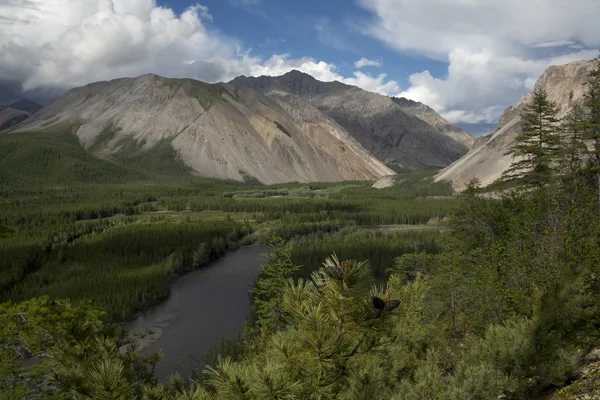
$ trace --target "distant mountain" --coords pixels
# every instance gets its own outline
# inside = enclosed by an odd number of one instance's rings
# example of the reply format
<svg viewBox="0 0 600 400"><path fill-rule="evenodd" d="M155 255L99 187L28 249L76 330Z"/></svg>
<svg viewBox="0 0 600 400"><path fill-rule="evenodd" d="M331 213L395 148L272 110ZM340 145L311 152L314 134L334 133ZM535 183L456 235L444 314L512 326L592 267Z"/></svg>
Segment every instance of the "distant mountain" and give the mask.
<svg viewBox="0 0 600 400"><path fill-rule="evenodd" d="M488 185L498 179L510 166L512 162L511 157L504 154L515 144L516 138L522 128L520 115L533 96L531 92L522 98L519 102L507 108L500 119L497 129L494 133L477 139L473 149L469 153L441 172L435 179L452 181L456 189L462 190L471 179L477 178L483 186ZM541 76L535 84L534 90L543 89L547 91L549 99L558 105L560 117L566 115L573 105L582 101L589 78L589 73L595 66L595 61L577 61L569 64L549 67Z"/></svg>
<svg viewBox="0 0 600 400"><path fill-rule="evenodd" d="M240 76L229 82L235 86L253 89L264 94L279 103L294 98L307 102L330 117L347 131L365 148L386 164L404 168L419 169L447 166L468 152L474 140L467 133L453 126L427 106L402 99L396 99L365 91L359 88L338 82L321 82L309 75L298 71L293 71L278 77L250 77Z"/></svg>
<svg viewBox="0 0 600 400"><path fill-rule="evenodd" d="M33 101L31 101L26 99L22 99L13 103L8 106L10 108L27 112L31 114L32 114L40 110L43 106Z"/></svg>
<svg viewBox="0 0 600 400"><path fill-rule="evenodd" d="M161 173L185 173L186 169L194 173L209 177L241 180L252 177L266 183L305 181L373 180L394 173L367 151L338 123L301 98L283 93L279 96L269 97L248 88L241 88L226 84L209 84L189 79L169 79L150 74L134 78L126 78L105 82L97 82L70 91L36 113L15 129L21 132L70 132L76 136L81 146L90 153L128 165L155 170Z"/></svg>
<svg viewBox="0 0 600 400"><path fill-rule="evenodd" d="M29 118L30 114L24 111L23 111L9 107L0 108L0 132L7 130L14 127L28 118Z"/></svg>
<svg viewBox="0 0 600 400"><path fill-rule="evenodd" d="M27 119L32 114L44 107L39 104L25 99L22 99L7 106L0 106L0 132L13 128Z"/></svg>

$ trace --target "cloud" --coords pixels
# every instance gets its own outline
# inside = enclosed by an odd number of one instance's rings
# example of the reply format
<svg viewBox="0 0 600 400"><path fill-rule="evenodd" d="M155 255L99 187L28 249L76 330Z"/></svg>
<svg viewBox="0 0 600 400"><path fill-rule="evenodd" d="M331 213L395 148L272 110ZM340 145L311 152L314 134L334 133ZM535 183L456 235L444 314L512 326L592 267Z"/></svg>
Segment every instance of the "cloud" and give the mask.
<svg viewBox="0 0 600 400"><path fill-rule="evenodd" d="M417 54L435 60L448 63L448 74L443 77L434 77L426 70L409 77L410 86L402 95L425 103L442 112L452 122L487 122L497 120L505 107L515 102L530 89L543 70L551 65L592 58L600 45L600 11L596 0L511 0L501 1L455 0L359 0L360 5L372 12L374 19L363 29L363 33L375 37L400 52Z"/></svg>
<svg viewBox="0 0 600 400"><path fill-rule="evenodd" d="M0 78L21 81L25 90L46 86L67 87L122 76L130 76L145 72L154 72L166 75L182 75L188 66L183 61L201 59L209 61L235 57L238 43L206 28L212 19L206 7L198 5L188 8L178 16L169 8L158 7L153 0L90 0L75 2L64 0L13 0L0 4L0 14L12 19L9 23L0 24Z"/></svg>
<svg viewBox="0 0 600 400"><path fill-rule="evenodd" d="M572 46L577 45L573 42L568 40L561 40L563 41L546 42L533 45L532 47L539 48L550 48L555 47Z"/></svg>
<svg viewBox="0 0 600 400"><path fill-rule="evenodd" d="M260 76L261 75L276 76L284 74L294 69L311 75L317 79L323 81L339 81L346 84L360 87L365 90L385 95L393 95L400 92L400 86L395 80L387 80L387 75L383 73L375 76L358 71L354 72L352 77L345 77L339 74L335 64L328 63L308 57L296 59L291 58L289 54L275 55L264 61L257 58L253 60L248 54L243 64L245 70L244 75Z"/></svg>
<svg viewBox="0 0 600 400"><path fill-rule="evenodd" d="M287 54L272 55L266 59L254 56L237 40L222 34L211 27L212 18L207 7L196 5L176 15L171 9L158 6L154 0L84 0L77 2L66 0L11 0L0 2L0 14L5 17L0 23L0 81L20 82L23 90L54 93L95 81L139 75L150 72L169 77L188 77L210 82L227 81L239 75L281 75L293 69L298 69L324 81L338 80L380 93L399 92L399 85L394 81L388 81L385 74L374 76L357 71L350 77L341 76L335 64L307 57L294 58Z"/></svg>
<svg viewBox="0 0 600 400"><path fill-rule="evenodd" d="M380 67L383 65L382 61L378 60L373 60L363 57L354 63L355 67L360 69L361 68L369 66Z"/></svg>
<svg viewBox="0 0 600 400"><path fill-rule="evenodd" d="M374 77L369 74L364 73L360 71L356 71L353 73L354 77L341 79L341 81L347 84L357 86L369 91L384 95L393 96L400 92L400 85L394 80L390 80L386 81L387 75L384 73Z"/></svg>

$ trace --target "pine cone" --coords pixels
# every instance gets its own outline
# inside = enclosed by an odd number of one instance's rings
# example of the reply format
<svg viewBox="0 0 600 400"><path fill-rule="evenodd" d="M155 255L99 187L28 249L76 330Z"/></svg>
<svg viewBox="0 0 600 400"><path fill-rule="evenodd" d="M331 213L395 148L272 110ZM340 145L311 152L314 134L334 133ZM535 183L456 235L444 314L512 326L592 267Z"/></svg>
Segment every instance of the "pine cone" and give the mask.
<svg viewBox="0 0 600 400"><path fill-rule="evenodd" d="M376 296L375 295L372 299L373 304L376 309L380 310L391 311L398 307L401 303L400 300L390 300L386 301Z"/></svg>
<svg viewBox="0 0 600 400"><path fill-rule="evenodd" d="M383 310L386 306L386 302L380 298L376 296L375 295L372 299L373 306L377 309L379 310Z"/></svg>
<svg viewBox="0 0 600 400"><path fill-rule="evenodd" d="M344 274L339 268L329 266L327 267L323 267L323 272L330 277L337 280L343 280Z"/></svg>
<svg viewBox="0 0 600 400"><path fill-rule="evenodd" d="M385 311L391 311L398 307L401 303L400 300L390 300L385 303Z"/></svg>

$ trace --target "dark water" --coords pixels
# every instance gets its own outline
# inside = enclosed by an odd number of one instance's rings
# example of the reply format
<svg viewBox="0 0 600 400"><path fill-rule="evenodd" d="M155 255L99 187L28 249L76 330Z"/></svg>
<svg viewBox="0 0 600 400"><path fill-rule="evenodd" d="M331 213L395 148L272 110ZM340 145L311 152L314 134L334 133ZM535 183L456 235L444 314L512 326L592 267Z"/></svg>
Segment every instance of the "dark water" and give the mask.
<svg viewBox="0 0 600 400"><path fill-rule="evenodd" d="M235 338L243 329L245 320L249 317L251 306L248 292L258 275L262 259L259 254L269 251L262 245L242 248L207 266L178 278L171 286L171 296L162 303L140 314L129 326L130 330L141 333L149 329L162 333L157 340L143 349L142 355L161 349L165 356L157 366L156 371L159 378L164 379L176 371L186 378L194 370L201 372L204 366L206 353L223 339Z"/></svg>

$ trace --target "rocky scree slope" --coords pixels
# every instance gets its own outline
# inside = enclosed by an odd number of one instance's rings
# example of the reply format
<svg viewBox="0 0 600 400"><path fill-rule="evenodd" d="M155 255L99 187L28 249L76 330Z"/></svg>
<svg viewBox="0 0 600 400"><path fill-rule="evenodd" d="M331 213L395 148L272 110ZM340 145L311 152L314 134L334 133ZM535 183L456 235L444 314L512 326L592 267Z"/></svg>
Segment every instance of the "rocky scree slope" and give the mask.
<svg viewBox="0 0 600 400"><path fill-rule="evenodd" d="M255 78L242 76L234 79L230 83L238 87L250 88L266 95L279 102L282 93L300 98L326 114L346 130L363 146L380 160L387 164L403 168L422 169L447 166L467 153L472 143L472 138L466 132L454 127L431 109L418 103L411 103L370 92L338 82L321 82L309 75L298 71L293 71L278 77L263 76Z"/></svg>
<svg viewBox="0 0 600 400"><path fill-rule="evenodd" d="M126 78L105 82L99 82L71 90L17 127L18 131L44 131L69 130L77 136L82 146L89 151L108 158L124 152L138 152L149 151L159 146L168 146L183 163L202 176L241 180L250 176L268 184L295 181L373 180L394 173L366 150L337 123L306 102L282 94L279 102L247 88L239 88L226 84L209 84L189 79L169 79L150 74L134 78Z"/></svg>
<svg viewBox="0 0 600 400"><path fill-rule="evenodd" d="M442 171L436 176L436 180L449 180L457 190L463 190L470 181L475 178L479 180L482 186L489 185L500 177L504 171L508 169L512 162L511 157L504 154L515 144L515 139L522 130L520 115L523 111L525 106L531 102L533 93L528 93L520 101L506 109L500 119L496 131L492 134L485 137L485 142L477 143L469 153ZM577 61L568 64L549 67L541 76L535 84L534 90L543 89L547 91L549 99L557 104L559 111L559 117L563 117L569 112L573 105L583 100L589 78L589 73L595 66L595 61Z"/></svg>

